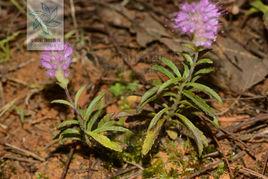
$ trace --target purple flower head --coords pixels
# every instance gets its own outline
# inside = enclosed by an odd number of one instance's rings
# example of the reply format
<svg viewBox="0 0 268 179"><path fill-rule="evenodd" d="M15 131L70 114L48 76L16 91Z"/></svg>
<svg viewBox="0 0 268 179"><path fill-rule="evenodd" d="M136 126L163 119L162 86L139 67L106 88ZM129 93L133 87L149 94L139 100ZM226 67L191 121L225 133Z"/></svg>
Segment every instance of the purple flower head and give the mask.
<svg viewBox="0 0 268 179"><path fill-rule="evenodd" d="M72 55L73 51L72 47L68 44L60 42L54 42L47 46L41 56L41 64L47 71L49 77L54 77L56 76L56 72L59 70L63 72L65 77L67 77L69 74L69 67L72 61ZM63 46L63 50L60 50L58 49L62 49Z"/></svg>
<svg viewBox="0 0 268 179"><path fill-rule="evenodd" d="M219 29L219 18L221 14L217 5L213 3L208 0L201 0L198 2L189 3L185 3L181 6L181 10L176 14L175 20L174 18L175 24L175 28L178 28L182 33L190 35L193 35L193 41L196 46L201 46L209 48L215 40Z"/></svg>

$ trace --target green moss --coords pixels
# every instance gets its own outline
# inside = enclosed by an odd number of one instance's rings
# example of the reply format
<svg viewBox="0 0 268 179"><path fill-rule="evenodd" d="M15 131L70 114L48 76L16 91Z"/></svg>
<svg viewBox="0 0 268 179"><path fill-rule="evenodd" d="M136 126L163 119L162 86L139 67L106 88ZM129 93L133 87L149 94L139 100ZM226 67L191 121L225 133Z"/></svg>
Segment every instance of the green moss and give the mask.
<svg viewBox="0 0 268 179"><path fill-rule="evenodd" d="M215 179L219 179L221 175L223 175L226 169L225 163L223 162L221 162L218 166L212 173L212 175L213 175Z"/></svg>
<svg viewBox="0 0 268 179"><path fill-rule="evenodd" d="M36 179L49 179L49 177L48 177L44 174L40 172L37 172L35 173Z"/></svg>

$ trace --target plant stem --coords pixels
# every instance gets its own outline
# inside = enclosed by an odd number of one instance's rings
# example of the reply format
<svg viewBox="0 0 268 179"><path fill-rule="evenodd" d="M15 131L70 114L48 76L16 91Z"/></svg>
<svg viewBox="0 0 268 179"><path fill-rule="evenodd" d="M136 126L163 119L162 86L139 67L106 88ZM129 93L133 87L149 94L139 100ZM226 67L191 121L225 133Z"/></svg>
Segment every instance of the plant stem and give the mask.
<svg viewBox="0 0 268 179"><path fill-rule="evenodd" d="M185 81L181 84L179 88L178 93L177 99L176 99L174 104L173 104L171 108L172 110L170 114L173 116L173 115L178 108L178 105L181 100L182 92L186 84L191 81L193 73L195 69L196 63L198 59L199 55L198 51L194 53L193 65L192 63L190 66L189 74Z"/></svg>
<svg viewBox="0 0 268 179"><path fill-rule="evenodd" d="M83 129L82 126L83 128L84 119L80 112L79 111L74 105L74 103L71 96L69 91L68 88L64 88L67 98L72 105L74 106L73 109L76 114L80 124L80 128Z"/></svg>

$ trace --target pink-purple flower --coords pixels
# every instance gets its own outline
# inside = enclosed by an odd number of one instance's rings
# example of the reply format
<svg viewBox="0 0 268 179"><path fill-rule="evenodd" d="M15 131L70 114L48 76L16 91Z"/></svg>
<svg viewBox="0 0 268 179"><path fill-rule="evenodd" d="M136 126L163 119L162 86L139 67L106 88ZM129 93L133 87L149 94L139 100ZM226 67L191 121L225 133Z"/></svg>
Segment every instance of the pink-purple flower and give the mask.
<svg viewBox="0 0 268 179"><path fill-rule="evenodd" d="M56 72L59 71L63 72L65 77L67 77L69 74L69 67L72 61L72 55L73 51L72 47L68 44L67 43L63 44L62 42L54 42L45 48L41 56L41 64L47 71L48 76L50 77L54 77L56 76ZM58 50L61 49L62 49L63 46L63 50Z"/></svg>
<svg viewBox="0 0 268 179"><path fill-rule="evenodd" d="M221 14L217 5L213 3L208 0L200 0L199 2L187 3L182 4L181 9L176 15L175 20L174 18L175 24L174 23L176 29L177 27L182 33L190 35L193 35L193 41L196 46L200 46L209 48L215 40L219 29L219 18Z"/></svg>

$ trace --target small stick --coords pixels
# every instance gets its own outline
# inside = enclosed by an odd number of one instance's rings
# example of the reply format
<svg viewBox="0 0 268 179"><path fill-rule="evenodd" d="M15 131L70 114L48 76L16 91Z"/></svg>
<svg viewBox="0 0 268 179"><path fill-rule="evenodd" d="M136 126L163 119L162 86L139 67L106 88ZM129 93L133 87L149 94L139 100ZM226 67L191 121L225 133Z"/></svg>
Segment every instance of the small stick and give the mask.
<svg viewBox="0 0 268 179"><path fill-rule="evenodd" d="M72 0L70 0L71 12L71 14L74 26L76 30L76 37L78 41L79 39L79 35L78 26L76 18L76 17L75 13L76 15L74 1Z"/></svg>
<svg viewBox="0 0 268 179"><path fill-rule="evenodd" d="M239 169L239 172L244 174L247 175L245 174L250 175L251 175L257 178L268 179L268 177L266 177L266 176L259 173L250 169L243 167Z"/></svg>
<svg viewBox="0 0 268 179"><path fill-rule="evenodd" d="M268 153L267 151L266 156L263 169L262 174L265 175L268 161Z"/></svg>
<svg viewBox="0 0 268 179"><path fill-rule="evenodd" d="M232 171L230 167L230 164L226 156L223 151L221 146L219 142L215 136L213 136L213 138L215 141L218 147L219 152L223 155L223 158L226 164L230 174L231 178L235 178L232 176L234 176Z"/></svg>
<svg viewBox="0 0 268 179"><path fill-rule="evenodd" d="M74 154L75 148L75 146L73 146L70 151L68 155L68 159L63 172L61 176L61 179L65 179L68 172L68 171L72 158Z"/></svg>
<svg viewBox="0 0 268 179"><path fill-rule="evenodd" d="M15 156L9 155L5 155L1 158L9 160L16 160L20 162L22 162L35 163L37 162L31 159L28 159Z"/></svg>
<svg viewBox="0 0 268 179"><path fill-rule="evenodd" d="M186 178L194 178L210 170L212 170L216 168L217 166L218 168L218 165L223 161L218 159L214 161L215 162L210 163L207 165L202 169L194 173L188 177Z"/></svg>
<svg viewBox="0 0 268 179"><path fill-rule="evenodd" d="M10 149L19 154L29 157L31 157L42 162L46 161L45 160L45 159L35 154L30 151L23 149L20 148L16 146L6 143L3 145Z"/></svg>

